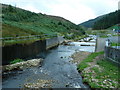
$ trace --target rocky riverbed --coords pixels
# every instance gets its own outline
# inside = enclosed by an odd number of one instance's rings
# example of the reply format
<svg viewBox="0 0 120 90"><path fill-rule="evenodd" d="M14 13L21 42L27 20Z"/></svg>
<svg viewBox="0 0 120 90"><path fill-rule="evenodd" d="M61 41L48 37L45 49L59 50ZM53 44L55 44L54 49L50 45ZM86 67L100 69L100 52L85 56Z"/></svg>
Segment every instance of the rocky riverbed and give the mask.
<svg viewBox="0 0 120 90"><path fill-rule="evenodd" d="M74 59L72 60L71 61L71 62L77 64L77 65L89 55L91 54L91 52L79 51L80 52L75 52L71 57Z"/></svg>
<svg viewBox="0 0 120 90"><path fill-rule="evenodd" d="M41 64L43 60L44 59L40 58L38 59L34 59L20 62L14 64L6 65L2 67L2 72L10 71L15 70L22 70L28 68L37 66L41 66Z"/></svg>
<svg viewBox="0 0 120 90"><path fill-rule="evenodd" d="M92 46L87 47L83 46L73 45L59 45L59 46L48 51L46 55L45 59L44 59L41 67L38 67L42 64L37 64L36 62L37 67L31 67L35 65L26 66L24 67L30 67L32 68L21 68L25 66L21 66L12 65L12 67L15 67L19 69L24 69L20 71L14 71L4 75L6 76L3 79L3 88L88 88L87 86L82 83L82 78L78 72L77 69L76 64L72 63L71 63L73 59L72 60L71 55L75 53L75 52L79 52L82 48L82 50L86 50L90 52L92 52L94 51L94 47ZM84 52L80 54L77 54L78 56L81 55L81 59L84 59L83 55L89 55L89 53L85 52ZM6 70L13 70L10 68ZM38 63L40 63L39 61ZM26 63L25 65L27 65Z"/></svg>
<svg viewBox="0 0 120 90"><path fill-rule="evenodd" d="M119 69L120 68L116 67L115 66L112 62L110 65L110 62L107 62L106 61L105 58L104 59L104 54L102 54L97 56L92 60L94 61L87 62L86 60L86 62L88 66L82 70L79 71L82 77L83 81L83 83L85 83L91 88L116 88L120 87L118 80L119 80ZM82 60L79 55L81 55L81 52L76 52L78 53L74 53L72 56L73 60L73 63L77 63L76 62L79 64L83 62L82 61L88 56L84 57L84 55ZM101 63L99 62L102 61L102 65L97 63ZM108 64L109 65L105 65L107 64ZM105 63L106 62L106 63L106 64L103 63Z"/></svg>

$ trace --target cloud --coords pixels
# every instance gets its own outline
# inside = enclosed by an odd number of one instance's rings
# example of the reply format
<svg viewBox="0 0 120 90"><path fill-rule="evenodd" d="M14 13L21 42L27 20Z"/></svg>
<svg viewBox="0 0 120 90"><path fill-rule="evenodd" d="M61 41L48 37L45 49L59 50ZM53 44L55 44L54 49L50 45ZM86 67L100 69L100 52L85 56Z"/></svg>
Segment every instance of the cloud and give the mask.
<svg viewBox="0 0 120 90"><path fill-rule="evenodd" d="M80 6L73 6L75 5L71 6L70 4L66 4L62 3L61 4L57 4L47 7L51 9L50 10L49 14L56 15L57 16L61 16L77 24L79 24L81 20L81 22L82 22L87 20L91 18L94 18L95 16L94 11L88 7L84 5L80 4L78 5Z"/></svg>
<svg viewBox="0 0 120 90"><path fill-rule="evenodd" d="M86 5L92 9L93 9L95 13L97 16L109 13L114 11L118 9L118 1L120 0L90 0L88 3L88 0L83 0L82 3Z"/></svg>
<svg viewBox="0 0 120 90"><path fill-rule="evenodd" d="M34 7L36 6L30 4L28 5L27 5L21 8L27 10L38 13L40 12L40 10Z"/></svg>
<svg viewBox="0 0 120 90"><path fill-rule="evenodd" d="M110 12L114 11L118 9L118 1L120 0L2 0L3 4L4 3L15 5L18 7L38 13L39 12L51 15L54 15L63 17L77 24L81 23L85 21L96 17L101 15L106 14Z"/></svg>
<svg viewBox="0 0 120 90"><path fill-rule="evenodd" d="M47 2L46 2L47 0L44 0L45 1L41 3L45 6L43 7L45 7L49 10L45 11L45 13L52 15L60 16L65 18L77 24L79 24L79 23L87 20L91 18L95 18L97 16L93 13L95 12L90 8L85 5L82 4L80 0L75 0L77 1L71 0L52 0L52 1L50 0ZM49 4L48 2L49 2L50 1L50 2Z"/></svg>

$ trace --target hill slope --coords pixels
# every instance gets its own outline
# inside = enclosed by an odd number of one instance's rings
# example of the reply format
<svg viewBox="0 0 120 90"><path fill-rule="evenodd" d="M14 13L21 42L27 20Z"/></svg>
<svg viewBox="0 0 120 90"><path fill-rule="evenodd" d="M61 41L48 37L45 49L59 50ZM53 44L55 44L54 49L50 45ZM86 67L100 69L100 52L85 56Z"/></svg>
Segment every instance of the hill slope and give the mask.
<svg viewBox="0 0 120 90"><path fill-rule="evenodd" d="M89 28L92 28L95 22L102 18L104 16L101 16L94 19L91 19L80 24L79 25Z"/></svg>
<svg viewBox="0 0 120 90"><path fill-rule="evenodd" d="M83 25L84 27L96 29L106 29L110 27L119 23L120 23L120 18L119 20L120 14L120 10L117 10L117 11L109 13L110 14L106 14L98 17L94 19L89 20L78 25Z"/></svg>
<svg viewBox="0 0 120 90"><path fill-rule="evenodd" d="M48 15L40 13L36 13L25 10L9 5L2 4L2 20L3 28L2 26L3 33L3 37L13 36L34 35L48 34L52 35L56 34L60 33L58 34L64 34L62 35L69 33L73 33L77 35L77 34L82 35L84 32L82 28L80 26L76 25L73 23L61 17L53 16ZM18 32L20 33L17 33Z"/></svg>
<svg viewBox="0 0 120 90"><path fill-rule="evenodd" d="M112 26L120 23L120 10L113 12L106 15L102 18L94 23L93 29L106 29Z"/></svg>

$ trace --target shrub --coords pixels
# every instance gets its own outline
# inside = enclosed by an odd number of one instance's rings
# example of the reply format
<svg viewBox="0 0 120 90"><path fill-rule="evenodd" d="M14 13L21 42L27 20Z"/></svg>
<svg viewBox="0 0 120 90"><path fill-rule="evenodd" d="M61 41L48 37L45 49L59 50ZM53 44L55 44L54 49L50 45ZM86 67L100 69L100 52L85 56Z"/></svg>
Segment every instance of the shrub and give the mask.
<svg viewBox="0 0 120 90"><path fill-rule="evenodd" d="M24 61L21 59L14 59L14 60L9 63L11 64L13 64Z"/></svg>
<svg viewBox="0 0 120 90"><path fill-rule="evenodd" d="M60 23L59 21L58 25L62 25L61 21Z"/></svg>

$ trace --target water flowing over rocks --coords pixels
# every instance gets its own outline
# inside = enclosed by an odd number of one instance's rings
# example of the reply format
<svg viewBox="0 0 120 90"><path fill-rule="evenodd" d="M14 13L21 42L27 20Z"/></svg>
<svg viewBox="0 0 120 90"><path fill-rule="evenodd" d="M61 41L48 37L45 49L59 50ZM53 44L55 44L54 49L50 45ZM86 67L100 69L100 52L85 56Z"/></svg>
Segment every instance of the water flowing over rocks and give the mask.
<svg viewBox="0 0 120 90"><path fill-rule="evenodd" d="M82 83L82 78L77 70L77 68L75 64L70 62L72 61L71 55L72 55L76 52L81 52L81 50L82 48L82 51L86 51L87 48L87 51L92 52L94 51L94 46L90 46L88 47L84 46L80 46L76 43L73 44L75 45L60 45L57 47L51 49L47 51L46 56L44 60L42 59L33 59L33 62L27 61L26 62L26 63L21 62L19 65L19 63L14 65L15 64L7 66L6 66L4 71L6 70L10 71L16 69L20 70L22 71L18 72L14 71L11 75L6 75L4 79L3 80L3 88L38 88L88 88L87 86ZM42 65L43 66L39 67L41 64L40 64L42 61ZM86 53L85 53L83 54L88 54ZM80 41L79 43L81 43ZM22 68L23 70L21 70ZM30 67L32 68L29 68ZM20 84L20 87L19 86Z"/></svg>

